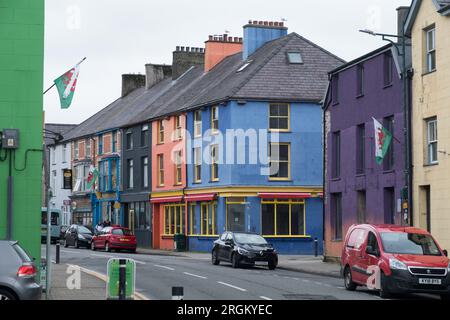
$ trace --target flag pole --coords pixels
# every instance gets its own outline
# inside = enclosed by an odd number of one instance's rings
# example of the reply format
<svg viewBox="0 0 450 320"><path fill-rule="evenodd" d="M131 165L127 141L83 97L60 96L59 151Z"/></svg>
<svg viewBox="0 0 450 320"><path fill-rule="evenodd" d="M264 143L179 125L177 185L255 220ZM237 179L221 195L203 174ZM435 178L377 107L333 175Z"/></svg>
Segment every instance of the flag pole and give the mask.
<svg viewBox="0 0 450 320"><path fill-rule="evenodd" d="M43 92L43 96L44 95L54 87L57 85L54 83L53 82L52 86L51 86L46 90ZM78 63L77 64L77 65L81 64L83 62L88 58L86 57L85 57Z"/></svg>

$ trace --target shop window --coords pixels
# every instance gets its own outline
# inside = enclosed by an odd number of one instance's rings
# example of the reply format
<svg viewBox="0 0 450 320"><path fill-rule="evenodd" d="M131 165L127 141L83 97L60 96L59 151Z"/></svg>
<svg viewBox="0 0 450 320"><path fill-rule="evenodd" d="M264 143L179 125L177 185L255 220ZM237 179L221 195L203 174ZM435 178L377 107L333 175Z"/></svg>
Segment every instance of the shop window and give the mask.
<svg viewBox="0 0 450 320"><path fill-rule="evenodd" d="M272 200L262 200L262 214L261 218L262 224L262 233L266 236L284 236L288 237L297 236L306 236L305 211L305 205L303 200L280 200L274 199Z"/></svg>
<svg viewBox="0 0 450 320"><path fill-rule="evenodd" d="M240 232L245 232L245 208L246 204L245 199L239 200L240 199L227 198L227 209L226 213L227 231Z"/></svg>
<svg viewBox="0 0 450 320"><path fill-rule="evenodd" d="M184 204L175 204L171 205L164 205L164 235L184 234L185 232L184 225L185 227L185 208Z"/></svg>
<svg viewBox="0 0 450 320"><path fill-rule="evenodd" d="M216 227L217 219L217 203L213 202L214 203L201 203L200 217L201 225L201 235L208 235L208 236L217 234L217 225Z"/></svg>

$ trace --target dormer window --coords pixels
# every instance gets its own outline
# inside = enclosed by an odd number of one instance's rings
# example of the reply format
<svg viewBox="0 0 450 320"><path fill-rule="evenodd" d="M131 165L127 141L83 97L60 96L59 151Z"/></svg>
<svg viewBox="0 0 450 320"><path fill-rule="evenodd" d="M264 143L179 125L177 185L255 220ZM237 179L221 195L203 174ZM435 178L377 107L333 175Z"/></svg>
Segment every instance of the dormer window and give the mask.
<svg viewBox="0 0 450 320"><path fill-rule="evenodd" d="M288 61L291 64L303 64L303 61L302 56L300 52L289 52L287 53Z"/></svg>

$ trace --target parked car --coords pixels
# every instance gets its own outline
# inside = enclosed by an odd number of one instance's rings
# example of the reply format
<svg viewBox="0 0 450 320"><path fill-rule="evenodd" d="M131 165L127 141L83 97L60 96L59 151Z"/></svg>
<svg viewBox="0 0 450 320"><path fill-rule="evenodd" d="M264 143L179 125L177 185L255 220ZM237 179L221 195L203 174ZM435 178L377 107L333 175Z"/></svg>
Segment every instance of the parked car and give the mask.
<svg viewBox="0 0 450 320"><path fill-rule="evenodd" d="M10 241L0 241L0 301L5 300L41 300L42 288L36 281L37 269L32 259L20 246L18 242Z"/></svg>
<svg viewBox="0 0 450 320"><path fill-rule="evenodd" d="M346 236L341 259L341 266L346 290L355 290L357 286L372 286L372 281L378 279L378 285L373 287L379 290L381 298L389 298L392 294L401 293L423 293L440 294L443 299L450 299L450 265L447 251L441 249L437 242L429 232L418 228L389 225L371 225L365 224L351 226ZM378 277L373 278L374 274Z"/></svg>
<svg viewBox="0 0 450 320"><path fill-rule="evenodd" d="M79 225L74 224L69 227L66 232L64 239L64 247L73 246L76 248L84 247L86 248L90 248L93 235L90 229L85 226Z"/></svg>
<svg viewBox="0 0 450 320"><path fill-rule="evenodd" d="M91 245L91 249L94 251L98 249L103 249L108 252L112 250L125 250L133 252L136 252L137 244L136 237L130 229L118 226L114 226L112 227L106 227L99 231L98 234L93 237Z"/></svg>
<svg viewBox="0 0 450 320"><path fill-rule="evenodd" d="M231 262L233 268L237 268L243 265L253 265L257 262L267 262L269 270L274 270L278 263L278 255L276 251L262 236L255 233L237 232L224 232L214 243L212 251L212 263L217 266L222 261Z"/></svg>

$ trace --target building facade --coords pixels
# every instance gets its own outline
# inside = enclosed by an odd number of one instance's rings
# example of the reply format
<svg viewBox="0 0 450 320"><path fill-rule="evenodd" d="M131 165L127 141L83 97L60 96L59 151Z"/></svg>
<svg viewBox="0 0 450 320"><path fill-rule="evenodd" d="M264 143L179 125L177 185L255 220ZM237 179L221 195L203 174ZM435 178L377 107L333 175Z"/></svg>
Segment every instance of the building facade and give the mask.
<svg viewBox="0 0 450 320"><path fill-rule="evenodd" d="M379 224L403 224L400 203L404 180L404 164L405 142L403 131L404 123L403 86L400 67L402 63L395 47L389 44L350 62L330 72L330 81L324 105L325 175L325 200L324 221L325 235L324 239L325 247L324 256L328 259L335 259L341 256L342 246L348 229L351 225L364 223ZM394 137L382 164L377 164L375 156L375 134L373 117L395 136Z"/></svg>
<svg viewBox="0 0 450 320"><path fill-rule="evenodd" d="M450 190L450 133L448 129L450 113L449 109L450 101L450 42L449 32L450 28L450 2L442 0L426 0L420 1L414 0L405 27L405 33L411 37L412 43L412 61L414 72L412 84L412 138L413 160L413 219L414 225L431 231L443 248L450 248L450 220L448 198Z"/></svg>
<svg viewBox="0 0 450 320"><path fill-rule="evenodd" d="M7 151L4 144L0 149L0 209L0 239L18 240L22 246L30 255L36 259L36 265L40 266L41 250L40 239L41 207L42 160L43 136L43 102L42 98L44 59L44 0L30 2L2 1L0 20L0 129L19 129L19 142L17 149ZM12 202L8 202L7 180L10 175L13 186ZM8 162L14 154L16 166L10 170Z"/></svg>

